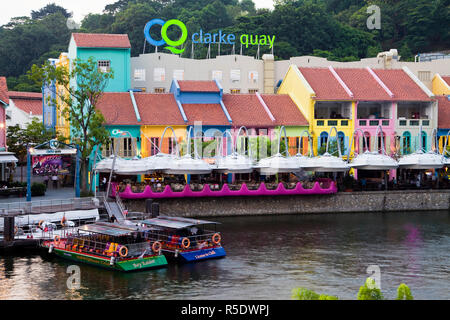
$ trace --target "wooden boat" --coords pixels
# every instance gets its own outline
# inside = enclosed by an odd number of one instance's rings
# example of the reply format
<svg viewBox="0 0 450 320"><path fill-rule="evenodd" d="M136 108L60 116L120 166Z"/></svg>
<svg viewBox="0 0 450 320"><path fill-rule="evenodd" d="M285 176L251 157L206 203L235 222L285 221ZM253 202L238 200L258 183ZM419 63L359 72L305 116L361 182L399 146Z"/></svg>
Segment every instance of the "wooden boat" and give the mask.
<svg viewBox="0 0 450 320"><path fill-rule="evenodd" d="M167 266L167 261L164 255L161 254L161 243L157 241L153 241L142 237L143 233L136 227L125 226L111 223L100 223L84 225L78 228L75 234L67 235L64 239L56 235L54 241L46 241L41 245L48 249L49 253L52 253L60 257L74 261L119 271L134 271L152 268L157 268Z"/></svg>
<svg viewBox="0 0 450 320"><path fill-rule="evenodd" d="M226 255L225 249L221 245L222 238L220 233L215 230L213 231L205 229L206 226L214 225L214 229L216 229L217 222L179 217L159 216L158 217L141 221L140 224L149 228L144 233L146 237L162 244L162 250L168 258L174 258L181 262L192 262L209 259L225 257Z"/></svg>

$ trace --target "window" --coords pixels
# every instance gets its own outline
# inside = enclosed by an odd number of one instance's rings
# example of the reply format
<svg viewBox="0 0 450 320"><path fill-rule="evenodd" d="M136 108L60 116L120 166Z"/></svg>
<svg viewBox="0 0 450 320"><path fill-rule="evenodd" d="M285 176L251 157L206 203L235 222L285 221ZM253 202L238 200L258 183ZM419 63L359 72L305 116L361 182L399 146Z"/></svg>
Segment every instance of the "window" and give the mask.
<svg viewBox="0 0 450 320"><path fill-rule="evenodd" d="M230 79L232 83L236 83L240 82L240 70L238 69L234 69L230 71Z"/></svg>
<svg viewBox="0 0 450 320"><path fill-rule="evenodd" d="M133 149L132 142L133 144L132 138L127 137L122 139L123 141L123 149L122 156L125 157L132 157L133 155Z"/></svg>
<svg viewBox="0 0 450 320"><path fill-rule="evenodd" d="M103 73L107 73L110 72L110 64L111 64L109 60L100 60L96 63L98 63L98 70Z"/></svg>
<svg viewBox="0 0 450 320"><path fill-rule="evenodd" d="M103 153L104 157L108 157L114 154L113 146L114 144L114 140L115 139L111 138L109 143L105 145L103 149Z"/></svg>
<svg viewBox="0 0 450 320"><path fill-rule="evenodd" d="M249 71L248 75L249 83L254 84L256 84L258 81L258 72L256 71Z"/></svg>
<svg viewBox="0 0 450 320"><path fill-rule="evenodd" d="M327 132L323 132L320 134L319 141L319 148L322 148L320 147L324 146L326 147L327 142L328 138L328 134Z"/></svg>
<svg viewBox="0 0 450 320"><path fill-rule="evenodd" d="M408 154L410 153L411 143L411 135L409 132L405 132L403 133L402 142L402 154Z"/></svg>
<svg viewBox="0 0 450 320"><path fill-rule="evenodd" d="M240 93L240 89L230 89L230 93L233 94L239 94Z"/></svg>
<svg viewBox="0 0 450 320"><path fill-rule="evenodd" d="M344 154L345 152L345 134L342 132L338 132L338 138L340 145L341 149L341 153Z"/></svg>
<svg viewBox="0 0 450 320"><path fill-rule="evenodd" d="M248 92L250 94L254 94L258 92L258 89L249 89Z"/></svg>
<svg viewBox="0 0 450 320"><path fill-rule="evenodd" d="M154 93L165 93L165 88L159 87L155 88L154 89Z"/></svg>
<svg viewBox="0 0 450 320"><path fill-rule="evenodd" d="M184 80L184 70L174 70L173 73L173 79L180 80Z"/></svg>
<svg viewBox="0 0 450 320"><path fill-rule="evenodd" d="M173 137L169 137L168 144L169 142L168 149L168 154L172 154L175 148L175 139Z"/></svg>
<svg viewBox="0 0 450 320"><path fill-rule="evenodd" d="M427 147L427 135L426 133L422 131L422 151L423 149L426 153Z"/></svg>
<svg viewBox="0 0 450 320"><path fill-rule="evenodd" d="M161 138L155 137L151 138L150 139L150 155L152 156L158 154L159 150L158 151L159 145L159 139Z"/></svg>
<svg viewBox="0 0 450 320"><path fill-rule="evenodd" d="M383 138L381 137L381 133L380 132L377 138L378 148L378 152L382 153L381 152L382 143L383 144L385 151L386 149L386 136L384 132L382 134L383 134Z"/></svg>
<svg viewBox="0 0 450 320"><path fill-rule="evenodd" d="M146 79L146 70L144 69L135 69L134 72L134 81L145 81Z"/></svg>
<svg viewBox="0 0 450 320"><path fill-rule="evenodd" d="M419 80L424 81L430 81L431 79L431 72L429 71L420 71L419 70L418 75Z"/></svg>
<svg viewBox="0 0 450 320"><path fill-rule="evenodd" d="M155 82L164 82L165 80L165 68L154 68L153 77Z"/></svg>
<svg viewBox="0 0 450 320"><path fill-rule="evenodd" d="M370 138L370 133L368 132L364 132L363 145L363 152L368 151L370 151L370 147L371 143Z"/></svg>
<svg viewBox="0 0 450 320"><path fill-rule="evenodd" d="M212 80L215 80L222 81L223 77L223 72L219 70L213 70L212 73Z"/></svg>

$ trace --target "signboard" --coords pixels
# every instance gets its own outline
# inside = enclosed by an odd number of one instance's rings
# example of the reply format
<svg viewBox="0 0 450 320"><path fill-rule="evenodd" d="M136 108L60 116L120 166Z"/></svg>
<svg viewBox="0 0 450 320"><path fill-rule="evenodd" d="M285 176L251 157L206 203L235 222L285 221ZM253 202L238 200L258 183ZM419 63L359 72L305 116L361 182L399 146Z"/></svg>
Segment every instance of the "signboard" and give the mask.
<svg viewBox="0 0 450 320"><path fill-rule="evenodd" d="M72 161L71 155L45 155L41 156L32 156L32 169L33 175L37 176L66 175L70 173L70 169Z"/></svg>

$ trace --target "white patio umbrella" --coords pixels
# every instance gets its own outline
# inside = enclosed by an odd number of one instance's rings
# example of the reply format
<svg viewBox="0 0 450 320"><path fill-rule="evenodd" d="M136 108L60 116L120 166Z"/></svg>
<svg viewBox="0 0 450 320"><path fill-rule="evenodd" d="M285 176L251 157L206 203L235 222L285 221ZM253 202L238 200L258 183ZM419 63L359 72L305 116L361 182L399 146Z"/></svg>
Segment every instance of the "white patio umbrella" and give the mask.
<svg viewBox="0 0 450 320"><path fill-rule="evenodd" d="M230 135L230 140L232 143L232 154L223 157L223 136L220 145L220 149L216 158L216 167L214 170L220 173L226 173L224 174L232 173L236 173L240 174L245 173L251 173L253 170L253 161L250 156L239 154L237 151L237 138L240 136L241 130L245 130L247 138L248 136L248 132L246 127L241 127L233 143L233 138L229 132L230 131L224 131ZM248 149L251 150L251 148Z"/></svg>
<svg viewBox="0 0 450 320"><path fill-rule="evenodd" d="M284 173L297 172L301 170L300 165L297 158L289 156L289 151L287 141L286 127L282 126L279 133L278 138L278 149L276 154L270 157L265 158L260 160L255 166L255 167L261 174L266 175L274 175L278 173ZM285 137L285 152L286 156L284 156L280 153L281 133L283 129Z"/></svg>
<svg viewBox="0 0 450 320"><path fill-rule="evenodd" d="M110 172L112 168L112 166L114 159L114 155L112 155L96 163L94 170L95 171L104 173L105 172ZM116 160L115 165L115 169L118 168L119 163L127 160L117 157Z"/></svg>
<svg viewBox="0 0 450 320"><path fill-rule="evenodd" d="M329 132L326 148L326 152L321 156L314 158L314 163L318 166L312 171L319 172L347 172L350 168L347 162L342 159L342 155L339 141L337 142L339 157L333 156L328 152L330 139L331 139L331 133L334 128L336 135L336 139L338 139L338 133L336 127L332 127Z"/></svg>

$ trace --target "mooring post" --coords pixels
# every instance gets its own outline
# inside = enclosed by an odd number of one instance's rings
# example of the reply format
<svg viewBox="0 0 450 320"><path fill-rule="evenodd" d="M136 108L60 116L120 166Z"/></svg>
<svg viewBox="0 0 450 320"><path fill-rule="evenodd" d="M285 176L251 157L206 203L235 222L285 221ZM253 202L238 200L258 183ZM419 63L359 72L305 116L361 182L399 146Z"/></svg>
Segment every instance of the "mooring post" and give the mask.
<svg viewBox="0 0 450 320"><path fill-rule="evenodd" d="M12 241L14 240L15 232L15 220L14 216L5 216L4 219L4 240L7 242Z"/></svg>
<svg viewBox="0 0 450 320"><path fill-rule="evenodd" d="M152 218L155 218L159 216L160 208L160 207L159 203L152 203L151 208L151 214Z"/></svg>
<svg viewBox="0 0 450 320"><path fill-rule="evenodd" d="M152 209L153 199L146 199L145 203L145 207L146 213L150 213L150 214L152 213Z"/></svg>

